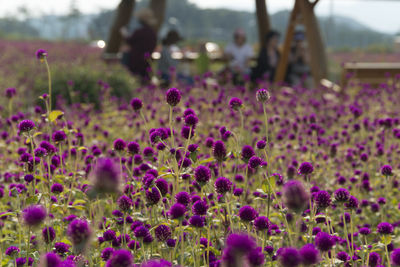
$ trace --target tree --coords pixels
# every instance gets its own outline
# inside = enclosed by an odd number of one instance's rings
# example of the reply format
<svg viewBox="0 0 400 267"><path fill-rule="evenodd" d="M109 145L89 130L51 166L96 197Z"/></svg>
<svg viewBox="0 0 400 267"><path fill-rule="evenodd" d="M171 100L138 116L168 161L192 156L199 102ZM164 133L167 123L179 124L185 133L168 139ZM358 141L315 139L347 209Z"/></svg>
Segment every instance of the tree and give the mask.
<svg viewBox="0 0 400 267"><path fill-rule="evenodd" d="M135 0L121 0L121 1L117 8L114 19L113 23L110 30L109 37L105 51L107 53L117 53L119 50L122 41L122 37L120 32L120 28L128 24L131 18L134 8Z"/></svg>
<svg viewBox="0 0 400 267"><path fill-rule="evenodd" d="M166 7L166 0L151 0L149 6L149 7L153 12L154 15L157 20L157 24L155 25L155 29L157 33L161 27L165 17Z"/></svg>
<svg viewBox="0 0 400 267"><path fill-rule="evenodd" d="M267 10L266 1L267 0L255 0L256 2L256 13L258 28L259 41L260 47L264 45L266 35L270 29L270 22Z"/></svg>

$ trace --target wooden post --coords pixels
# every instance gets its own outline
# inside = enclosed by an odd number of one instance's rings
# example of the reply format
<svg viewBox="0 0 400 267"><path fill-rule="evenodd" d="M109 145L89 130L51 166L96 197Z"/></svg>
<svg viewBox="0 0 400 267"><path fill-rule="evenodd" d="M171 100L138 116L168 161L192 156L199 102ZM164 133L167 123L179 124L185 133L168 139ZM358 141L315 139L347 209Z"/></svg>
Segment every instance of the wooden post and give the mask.
<svg viewBox="0 0 400 267"><path fill-rule="evenodd" d="M299 4L297 0L296 1L294 7L291 13L289 22L284 41L283 48L277 68L275 75L275 82L280 82L284 81L286 75L289 57L293 38L295 30L297 17L299 12Z"/></svg>
<svg viewBox="0 0 400 267"><path fill-rule="evenodd" d="M160 29L164 21L166 8L166 0L151 0L149 6L151 10L152 10L154 15L157 20L157 22L154 28L157 33Z"/></svg>
<svg viewBox="0 0 400 267"><path fill-rule="evenodd" d="M110 30L108 41L105 49L105 53L117 53L119 50L122 41L122 37L120 31L121 27L126 26L129 22L131 18L134 8L135 0L121 0L121 1L117 8L112 26Z"/></svg>
<svg viewBox="0 0 400 267"><path fill-rule="evenodd" d="M326 57L325 48L320 32L317 19L314 12L314 7L318 0L312 3L307 0L297 0L299 3L300 11L302 15L303 21L305 28L305 32L308 45L308 50L310 57L310 65L312 77L313 77L315 86L319 86L321 79L328 77L327 76L327 61Z"/></svg>
<svg viewBox="0 0 400 267"><path fill-rule="evenodd" d="M256 6L256 14L258 27L259 43L260 47L262 47L265 43L265 38L266 34L270 31L270 22L267 9L266 0L255 0Z"/></svg>

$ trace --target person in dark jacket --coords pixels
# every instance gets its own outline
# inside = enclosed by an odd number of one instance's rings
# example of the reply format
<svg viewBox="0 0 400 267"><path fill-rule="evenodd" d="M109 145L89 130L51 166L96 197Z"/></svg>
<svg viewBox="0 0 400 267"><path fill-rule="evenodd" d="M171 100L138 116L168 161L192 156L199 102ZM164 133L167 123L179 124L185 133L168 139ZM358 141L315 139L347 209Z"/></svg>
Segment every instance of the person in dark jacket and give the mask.
<svg viewBox="0 0 400 267"><path fill-rule="evenodd" d="M125 27L121 29L121 33L125 39L126 44L129 48L125 55L127 57L124 61L128 68L132 73L132 74L140 76L143 82L149 81L150 77L149 73L150 65L151 55L156 47L157 43L157 36L154 27L156 20L152 11L147 8L142 8L136 15L141 27L133 32L130 36Z"/></svg>
<svg viewBox="0 0 400 267"><path fill-rule="evenodd" d="M275 31L271 31L267 33L265 41L265 45L260 49L259 54L257 59L257 63L256 67L252 69L251 77L252 81L256 81L265 77L272 82L274 78L277 66L278 66L280 55L278 48L280 34Z"/></svg>

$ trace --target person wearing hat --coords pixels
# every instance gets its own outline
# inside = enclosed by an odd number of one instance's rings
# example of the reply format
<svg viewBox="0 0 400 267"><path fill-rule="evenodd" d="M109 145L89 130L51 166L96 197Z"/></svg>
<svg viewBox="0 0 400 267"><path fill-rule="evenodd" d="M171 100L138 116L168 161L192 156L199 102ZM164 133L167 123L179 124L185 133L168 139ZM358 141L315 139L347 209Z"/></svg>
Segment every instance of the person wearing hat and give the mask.
<svg viewBox="0 0 400 267"><path fill-rule="evenodd" d="M140 28L136 30L130 35L125 27L121 28L121 33L125 40L128 46L126 64L131 73L140 77L142 81L142 83L146 83L150 78L150 72L149 74L151 55L156 47L157 43L157 36L154 28L157 21L151 9L143 8L137 12L136 16L141 26Z"/></svg>
<svg viewBox="0 0 400 267"><path fill-rule="evenodd" d="M253 50L251 46L246 43L246 35L243 29L238 28L240 29L236 29L233 35L234 39L233 42L228 44L225 49L224 55L228 62L228 67L230 71L234 74L234 77L249 73L250 68L249 67L251 58L253 57Z"/></svg>

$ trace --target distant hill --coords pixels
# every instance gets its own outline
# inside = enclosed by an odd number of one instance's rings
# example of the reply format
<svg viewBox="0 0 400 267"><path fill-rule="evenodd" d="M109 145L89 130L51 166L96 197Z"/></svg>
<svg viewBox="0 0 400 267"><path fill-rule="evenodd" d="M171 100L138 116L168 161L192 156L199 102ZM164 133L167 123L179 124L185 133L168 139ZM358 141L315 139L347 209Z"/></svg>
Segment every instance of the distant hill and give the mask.
<svg viewBox="0 0 400 267"><path fill-rule="evenodd" d="M254 13L224 9L201 9L194 4L184 0L168 0L168 4L164 23L159 35L165 34L168 29L173 27L179 30L186 40L210 40L222 43L230 42L234 28L241 27L247 32L249 42L253 43L257 41L257 25ZM106 10L98 14L76 14L69 16L46 16L21 22L15 21L16 25L10 25L10 20L0 19L0 33L7 33L18 32L22 35L27 33L46 39L107 39L108 32L114 15L114 10ZM323 37L328 47L336 48L349 47L364 47L376 44L392 44L394 36L375 31L349 17L335 16L333 17L322 17L318 18ZM290 15L289 11L280 11L270 16L272 27L284 35ZM142 0L137 3L136 10L148 5L148 0ZM133 20L130 26L132 30L137 23Z"/></svg>

